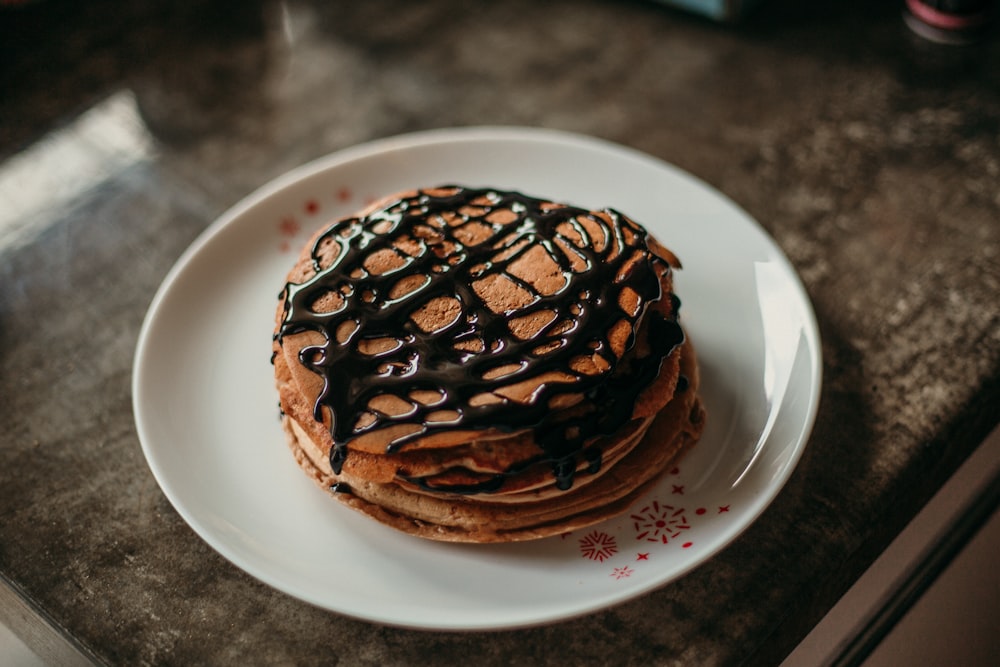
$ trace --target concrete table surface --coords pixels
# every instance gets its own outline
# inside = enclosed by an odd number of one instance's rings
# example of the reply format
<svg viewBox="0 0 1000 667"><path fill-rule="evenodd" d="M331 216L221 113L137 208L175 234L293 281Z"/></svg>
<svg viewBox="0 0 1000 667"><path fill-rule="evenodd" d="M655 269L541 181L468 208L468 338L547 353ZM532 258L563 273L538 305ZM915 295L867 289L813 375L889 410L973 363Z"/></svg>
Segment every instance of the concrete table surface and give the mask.
<svg viewBox="0 0 1000 667"><path fill-rule="evenodd" d="M34 638L49 632L82 657L106 664L455 664L472 655L478 664L774 664L789 652L999 420L1000 396L1000 49L994 33L975 45L932 45L904 27L900 2L766 2L738 25L719 25L648 2L553 1L328 3L308 0L177 3L37 0L0 6L0 567L7 620ZM637 148L689 171L735 200L772 235L799 272L817 312L823 343L823 395L814 434L795 474L770 508L731 547L681 579L631 602L575 620L519 631L444 633L387 628L320 610L273 590L233 566L198 538L163 497L144 460L133 423L129 378L138 330L153 293L183 249L225 209L266 181L312 158L372 139L427 128L490 124L550 127L588 134Z"/></svg>

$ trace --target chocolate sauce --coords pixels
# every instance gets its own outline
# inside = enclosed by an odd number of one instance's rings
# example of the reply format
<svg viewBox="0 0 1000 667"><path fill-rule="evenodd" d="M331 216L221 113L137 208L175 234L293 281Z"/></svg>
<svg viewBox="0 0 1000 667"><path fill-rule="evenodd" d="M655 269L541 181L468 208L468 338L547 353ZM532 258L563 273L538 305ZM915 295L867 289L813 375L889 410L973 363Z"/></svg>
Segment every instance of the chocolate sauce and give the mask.
<svg viewBox="0 0 1000 667"><path fill-rule="evenodd" d="M581 454L591 474L601 467L601 452L584 446L593 437L612 434L630 419L638 394L656 378L663 360L684 338L676 319L679 303L674 295L669 319L648 307L663 297L659 278L671 268L648 249L646 230L613 209L600 212L612 222L581 208L552 204L515 192L447 186L401 199L365 216L336 221L317 239L311 251L315 276L303 283L289 283L283 292L284 316L278 338L310 330L321 333L325 343L301 349L300 362L325 380L313 412L319 421L329 409L333 444L329 460L335 473L341 472L349 441L363 434L404 424L412 430L389 441L387 454L440 430L534 429L542 460L550 462L559 489L570 489ZM507 270L526 252L541 245L562 274L564 286L547 295ZM649 355L624 361L613 353L607 332L622 319L633 333L644 316L650 318ZM531 296L528 304L494 313L474 290L476 282L503 277ZM410 316L441 296L461 305L459 315L437 331L423 331ZM573 382L543 382L525 403L492 392L554 371L573 375ZM569 423L550 417L550 401L561 394L583 394L592 408ZM526 340L511 333L510 320L544 312L551 321ZM369 401L381 394L390 394L412 405L404 414L392 415L369 408ZM490 493L502 487L504 473L481 484L431 489L457 493ZM571 370L571 359L595 354L607 362L604 372L588 374ZM366 268L366 260L378 253L391 253L400 266L377 275ZM401 276L423 275L422 285L399 297L390 296ZM367 355L358 349L365 341L395 339L397 344L382 352ZM415 391L437 392L441 399L428 405L409 397ZM619 307L625 287L638 303L630 314ZM445 422L427 419L431 413L447 411L458 416ZM324 252L335 241L341 249L328 267ZM328 313L314 305L333 295L336 306ZM506 367L506 376L488 380L491 370ZM634 333L627 340L626 351L636 344Z"/></svg>

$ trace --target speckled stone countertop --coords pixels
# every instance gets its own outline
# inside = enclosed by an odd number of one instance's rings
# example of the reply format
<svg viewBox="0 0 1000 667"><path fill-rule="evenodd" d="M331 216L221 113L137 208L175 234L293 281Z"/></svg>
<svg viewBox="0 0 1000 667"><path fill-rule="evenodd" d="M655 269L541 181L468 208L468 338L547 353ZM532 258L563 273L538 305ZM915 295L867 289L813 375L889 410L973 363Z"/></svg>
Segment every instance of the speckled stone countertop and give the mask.
<svg viewBox="0 0 1000 667"><path fill-rule="evenodd" d="M918 39L903 24L899 2L767 2L739 26L718 25L650 3L589 1L465 3L454 0L333 3L315 1L78 3L38 0L0 9L0 546L0 575L24 627L44 623L91 660L112 664L456 664L473 654L478 664L775 664L794 646L998 421L1000 409L1000 48L995 37L968 47L943 47ZM796 472L770 508L731 546L683 578L631 602L575 620L513 632L440 633L384 627L322 611L269 588L230 564L196 536L161 493L144 459L133 422L129 376L140 324L155 290L185 247L223 211L259 185L312 158L375 138L428 128L488 124L552 127L612 140L672 162L722 191L757 219L790 258L812 298L823 340L823 393L814 434Z"/></svg>

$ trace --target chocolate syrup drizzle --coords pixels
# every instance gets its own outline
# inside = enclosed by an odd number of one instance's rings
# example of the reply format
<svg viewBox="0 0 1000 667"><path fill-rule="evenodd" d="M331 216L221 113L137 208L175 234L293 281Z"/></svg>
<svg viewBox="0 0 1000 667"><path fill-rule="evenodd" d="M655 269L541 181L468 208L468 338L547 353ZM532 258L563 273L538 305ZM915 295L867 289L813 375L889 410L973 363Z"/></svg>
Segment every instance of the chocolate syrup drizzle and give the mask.
<svg viewBox="0 0 1000 667"><path fill-rule="evenodd" d="M663 296L660 279L671 268L648 249L646 230L610 208L598 215L577 207L556 205L515 192L446 186L399 199L365 216L335 221L316 241L311 252L315 276L303 283L289 283L283 292L284 318L276 338L307 331L320 332L326 342L301 349L300 362L323 378L325 384L314 406L315 419L322 420L324 407L332 413L330 466L339 475L351 440L369 432L406 423L415 430L390 440L388 454L439 430L534 429L542 460L550 463L559 489L571 488L580 455L592 474L601 467L601 452L586 443L594 437L613 433L630 419L638 393L656 378L663 360L684 338L676 319L680 301L672 294L671 318L646 310ZM540 244L560 269L565 286L547 295L507 270L526 251ZM475 291L473 284L497 273L532 295L529 304L495 314ZM618 322L626 319L632 332L647 314L650 318L649 356L622 362L612 351L607 332ZM410 316L439 296L459 301L462 314L439 330L426 332ZM471 400L552 371L574 375L573 382L543 382L525 404L494 394L486 403ZM570 423L550 418L550 400L561 394L583 394L593 408ZM532 337L523 340L512 333L509 320L544 311L555 316ZM403 265L378 275L365 268L365 261L378 251L394 253ZM505 473L480 484L429 489L451 493L490 493L500 489ZM372 410L370 400L389 393L412 406L401 415ZM607 364L603 372L588 374L572 371L571 359L599 354ZM389 298L392 289L403 276L424 275L423 285L399 298ZM399 344L380 354L364 354L359 349L360 341L393 338ZM626 285L639 298L635 312L626 312L617 304ZM414 390L435 391L440 399L428 405L409 397ZM331 265L323 266L324 252L333 240L341 248ZM491 370L516 364L517 370L500 378L485 379ZM331 313L315 306L331 293L339 305ZM447 421L427 420L430 413L450 410L456 417ZM464 226L475 225L479 237L460 233ZM634 332L627 341L626 351L635 345ZM603 238L591 238L595 227ZM367 413L367 424L356 420Z"/></svg>

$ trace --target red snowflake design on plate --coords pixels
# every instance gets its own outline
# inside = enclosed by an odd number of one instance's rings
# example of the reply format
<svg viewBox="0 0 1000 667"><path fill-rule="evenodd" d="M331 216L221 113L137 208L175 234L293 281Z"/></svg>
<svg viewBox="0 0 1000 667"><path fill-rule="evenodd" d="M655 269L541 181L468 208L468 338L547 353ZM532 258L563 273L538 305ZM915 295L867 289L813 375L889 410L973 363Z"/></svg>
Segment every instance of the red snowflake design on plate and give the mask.
<svg viewBox="0 0 1000 667"><path fill-rule="evenodd" d="M626 578L630 576L634 573L633 569L626 566L614 568L610 576L616 579L621 579Z"/></svg>
<svg viewBox="0 0 1000 667"><path fill-rule="evenodd" d="M615 538L607 533L599 531L593 531L583 538L579 540L580 549L582 557L602 562L617 553L618 549Z"/></svg>
<svg viewBox="0 0 1000 667"><path fill-rule="evenodd" d="M684 531L691 527L685 515L685 509L661 504L655 500L630 516L636 533L636 539L666 544L671 540L676 538Z"/></svg>

